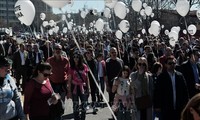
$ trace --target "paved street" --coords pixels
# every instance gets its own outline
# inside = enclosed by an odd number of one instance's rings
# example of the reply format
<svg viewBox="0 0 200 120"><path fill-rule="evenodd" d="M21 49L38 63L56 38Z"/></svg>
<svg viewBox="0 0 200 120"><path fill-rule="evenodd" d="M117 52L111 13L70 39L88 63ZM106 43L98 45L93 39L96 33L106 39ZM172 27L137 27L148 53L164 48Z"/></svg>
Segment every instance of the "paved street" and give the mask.
<svg viewBox="0 0 200 120"><path fill-rule="evenodd" d="M107 119L111 118L111 113L107 106L105 102L102 102L100 106L98 107L98 111L96 115L95 116L92 112L92 108L91 108L87 111L86 120L109 120ZM73 108L72 100L70 99L69 98L66 102L67 108L66 106L65 113L63 116L64 120L73 120L73 110L72 106ZM108 95L106 91L105 94L104 92L106 98L108 99ZM91 97L89 97L89 102L91 101Z"/></svg>

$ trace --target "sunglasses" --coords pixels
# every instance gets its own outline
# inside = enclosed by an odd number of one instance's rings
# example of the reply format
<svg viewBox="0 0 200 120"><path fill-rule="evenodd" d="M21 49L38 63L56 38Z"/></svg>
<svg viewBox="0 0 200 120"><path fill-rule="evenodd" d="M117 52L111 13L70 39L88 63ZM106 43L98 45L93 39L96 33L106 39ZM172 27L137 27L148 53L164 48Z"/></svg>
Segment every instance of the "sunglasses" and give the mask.
<svg viewBox="0 0 200 120"><path fill-rule="evenodd" d="M146 66L146 64L144 63L138 63L139 66Z"/></svg>
<svg viewBox="0 0 200 120"><path fill-rule="evenodd" d="M73 56L73 58L80 58L78 57L80 56L77 55Z"/></svg>
<svg viewBox="0 0 200 120"><path fill-rule="evenodd" d="M47 73L42 73L44 77L48 77L52 75Z"/></svg>
<svg viewBox="0 0 200 120"><path fill-rule="evenodd" d="M175 65L177 63L173 62L169 62L168 65Z"/></svg>

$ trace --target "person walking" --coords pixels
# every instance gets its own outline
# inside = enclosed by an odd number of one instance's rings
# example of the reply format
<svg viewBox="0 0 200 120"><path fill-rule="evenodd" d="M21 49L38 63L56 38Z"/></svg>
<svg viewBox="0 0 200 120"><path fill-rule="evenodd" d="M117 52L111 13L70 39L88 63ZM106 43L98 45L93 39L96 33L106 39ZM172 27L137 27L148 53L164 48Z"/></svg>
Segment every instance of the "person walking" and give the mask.
<svg viewBox="0 0 200 120"><path fill-rule="evenodd" d="M1 56L0 57L0 120L25 120L25 116L22 108L21 101L20 97L21 97L18 91L18 89L15 83L15 80L11 77L9 73L10 71L11 66L9 62L5 57Z"/></svg>
<svg viewBox="0 0 200 120"><path fill-rule="evenodd" d="M80 53L75 52L73 55L73 58L71 58L71 64L69 72L68 87L67 86L68 94L68 98L72 98L73 104L73 108L74 120L85 120L86 118L86 109L88 102L88 98L91 91L90 86L89 77L88 79L88 74L89 70L86 64L83 63L83 59ZM79 113L79 98L81 102L81 116Z"/></svg>
<svg viewBox="0 0 200 120"><path fill-rule="evenodd" d="M160 112L160 119L165 120L180 120L180 118L181 112L188 101L189 99L186 82L184 77L183 74L175 70L176 61L174 56L168 56L165 61L166 71L164 71L159 75L155 86L154 93L154 107L156 112Z"/></svg>

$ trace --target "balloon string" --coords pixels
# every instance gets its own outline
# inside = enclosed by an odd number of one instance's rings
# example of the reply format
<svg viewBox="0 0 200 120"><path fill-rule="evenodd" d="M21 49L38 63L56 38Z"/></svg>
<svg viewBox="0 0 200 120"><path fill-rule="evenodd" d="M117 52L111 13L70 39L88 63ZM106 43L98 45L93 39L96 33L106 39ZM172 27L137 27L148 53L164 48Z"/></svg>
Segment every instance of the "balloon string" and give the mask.
<svg viewBox="0 0 200 120"><path fill-rule="evenodd" d="M99 91L106 103L108 107L111 112L111 113L113 116L115 120L117 120L117 119L112 109L111 108L111 107L108 102L106 98L98 84L96 78L95 79L94 75L91 70L89 66L88 69L89 67L89 71L97 87ZM74 33L72 29L70 29L70 31L74 40L75 43L79 51L80 53L81 51L81 54L85 63L88 65L88 64L85 57L82 53L82 51L79 45L79 44L76 39ZM65 21L68 26L69 24L67 20L67 18Z"/></svg>
<svg viewBox="0 0 200 120"><path fill-rule="evenodd" d="M184 18L185 25L186 27L186 31L188 27L185 16ZM190 41L190 37L187 31L188 40Z"/></svg>

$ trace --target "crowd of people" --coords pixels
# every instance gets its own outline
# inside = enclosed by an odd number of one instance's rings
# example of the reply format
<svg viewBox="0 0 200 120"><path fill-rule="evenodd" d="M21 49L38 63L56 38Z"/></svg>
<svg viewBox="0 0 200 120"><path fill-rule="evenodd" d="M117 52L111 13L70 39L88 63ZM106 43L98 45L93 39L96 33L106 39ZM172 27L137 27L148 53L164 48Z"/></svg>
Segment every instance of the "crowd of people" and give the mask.
<svg viewBox="0 0 200 120"><path fill-rule="evenodd" d="M54 120L62 120L62 113L52 116L50 105L56 105L61 102L66 108L65 99L72 99L73 103L73 112L75 120L86 120L86 115L89 95L91 95L91 105L93 109L93 113L98 115L98 111L97 107L100 102L107 101L103 96L105 92L108 92L108 100L114 114L118 120L151 120L158 118L161 120L196 120L200 118L199 112L200 100L198 103L200 88L200 41L194 37L190 38L180 37L178 42L173 46L169 45L168 39L162 39L157 37L145 36L141 44L138 38L127 35L120 40L116 39L113 33L104 33L103 35L95 34L75 34L74 37L70 34L64 36L60 35L40 39L32 38L28 38L21 43L9 36L4 36L2 39L7 41L0 44L0 75L0 120ZM20 101L20 96L18 92L21 92L24 97L23 108ZM77 45L74 38L76 39Z"/></svg>

